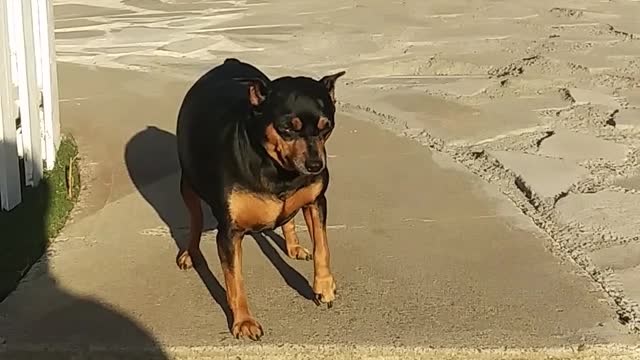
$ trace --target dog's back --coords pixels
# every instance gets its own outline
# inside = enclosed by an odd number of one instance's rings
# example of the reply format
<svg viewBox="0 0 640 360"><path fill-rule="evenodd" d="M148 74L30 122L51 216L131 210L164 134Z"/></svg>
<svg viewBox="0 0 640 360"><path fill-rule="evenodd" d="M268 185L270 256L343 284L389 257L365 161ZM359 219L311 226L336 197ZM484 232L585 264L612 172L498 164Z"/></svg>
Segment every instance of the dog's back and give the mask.
<svg viewBox="0 0 640 360"><path fill-rule="evenodd" d="M183 174L187 178L215 178L214 174L203 174L214 168L214 164L224 160L224 154L225 143L235 136L233 132L237 123L241 118L249 116L250 109L249 104L247 86L234 79L243 78L258 78L266 83L270 83L270 79L263 73L252 65L230 58L220 65L210 70L199 78L187 92L180 108L178 116L176 133L179 159ZM194 187L198 187L197 181L192 179Z"/></svg>
<svg viewBox="0 0 640 360"><path fill-rule="evenodd" d="M224 63L210 70L201 77L194 85L195 88L200 83L211 85L221 81L228 81L234 78L258 78L262 80L266 83L270 83L270 79L262 72L251 64L246 63L234 58L227 58Z"/></svg>
<svg viewBox="0 0 640 360"><path fill-rule="evenodd" d="M185 96L178 115L178 132L180 127L193 118L193 111L201 111L209 109L213 111L220 111L222 104L226 108L242 101L246 102L248 94L246 90L246 86L233 79L246 78L257 78L262 80L265 84L269 84L270 80L265 74L255 67L251 65L240 61L234 58L228 58L220 65L210 70L199 78L188 91Z"/></svg>

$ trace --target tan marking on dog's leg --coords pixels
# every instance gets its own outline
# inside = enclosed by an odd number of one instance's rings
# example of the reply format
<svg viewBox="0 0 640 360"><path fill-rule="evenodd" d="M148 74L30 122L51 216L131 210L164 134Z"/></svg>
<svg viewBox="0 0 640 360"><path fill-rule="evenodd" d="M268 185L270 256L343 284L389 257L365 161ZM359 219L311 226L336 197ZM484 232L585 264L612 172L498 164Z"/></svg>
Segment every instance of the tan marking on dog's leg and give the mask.
<svg viewBox="0 0 640 360"><path fill-rule="evenodd" d="M293 259L304 260L311 260L312 256L308 250L301 246L300 246L298 237L295 230L295 223L293 218L282 226L284 237L286 244L286 248L288 256Z"/></svg>
<svg viewBox="0 0 640 360"><path fill-rule="evenodd" d="M190 231L188 248L179 253L177 259L177 264L180 269L185 270L192 268L194 264L193 256L201 256L199 248L203 226L203 215L200 200L198 196L193 190L186 180L181 179L181 195L189 213L190 223Z"/></svg>
<svg viewBox="0 0 640 360"><path fill-rule="evenodd" d="M218 253L224 275L227 294L227 300L233 314L232 334L237 338L241 337L247 337L253 340L258 340L264 334L261 326L252 316L249 310L242 272L242 241L243 235L238 232L233 232L231 236L227 235L223 231L219 231L217 238Z"/></svg>
<svg viewBox="0 0 640 360"><path fill-rule="evenodd" d="M314 225L312 215L310 209L310 205L308 206L303 207L303 215L307 226L308 232L313 243L315 244L314 235Z"/></svg>
<svg viewBox="0 0 640 360"><path fill-rule="evenodd" d="M322 195L315 203L303 208L304 217L313 240L314 248L313 252L314 268L314 273L313 290L316 295L317 303L327 303L330 308L335 300L336 284L330 269L330 256L326 231L326 199Z"/></svg>

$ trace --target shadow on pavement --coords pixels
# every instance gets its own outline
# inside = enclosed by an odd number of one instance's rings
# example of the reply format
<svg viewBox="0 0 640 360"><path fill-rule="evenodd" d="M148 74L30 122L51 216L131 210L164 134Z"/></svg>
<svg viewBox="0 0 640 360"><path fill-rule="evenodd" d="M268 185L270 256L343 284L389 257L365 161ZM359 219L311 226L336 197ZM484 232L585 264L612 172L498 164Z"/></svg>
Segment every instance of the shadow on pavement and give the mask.
<svg viewBox="0 0 640 360"><path fill-rule="evenodd" d="M185 249L188 241L188 215L179 193L179 165L175 135L153 126L149 126L132 137L127 144L125 150L125 160L129 175L136 188L145 199L155 210L159 216L169 229L179 251ZM308 299L313 299L313 292L305 278L293 268L284 261L277 251L263 234L252 234L264 254L283 277L286 283L304 297ZM197 259L195 269L213 298L225 313L229 327L232 322L232 316L226 300L226 293L224 288L211 271L205 259ZM204 222L204 231L215 230L217 223L206 206L203 202ZM160 180L169 178L173 181L162 181L165 186L158 187ZM208 259L213 263L218 264L218 259ZM277 239L278 235L274 233L270 238ZM284 239L279 239L282 244Z"/></svg>
<svg viewBox="0 0 640 360"><path fill-rule="evenodd" d="M286 249L278 244L284 244L284 239L279 235L272 231L263 233L253 233L251 235L256 241L260 249L280 274L287 284L299 294L308 300L314 300L314 295L313 291L305 277L292 267L278 254L276 249L271 244L265 236L265 234L275 242L282 251L286 253Z"/></svg>
<svg viewBox="0 0 640 360"><path fill-rule="evenodd" d="M23 360L21 359L114 358L126 359L133 358L156 359L160 360L169 358L163 351L152 335L135 321L104 304L69 293L59 286L52 271L47 252L30 269L15 291L8 295L0 304L0 359ZM10 212L0 212L0 224L7 221L15 221L18 217L29 229L25 230L20 238L3 238L6 247L8 241L27 241L41 244L41 250L48 242L47 215L51 208L51 185L45 178L36 189L28 189L28 193L23 193L23 202ZM0 271L11 271L5 266L1 266ZM13 255L20 256L25 255L16 250Z"/></svg>

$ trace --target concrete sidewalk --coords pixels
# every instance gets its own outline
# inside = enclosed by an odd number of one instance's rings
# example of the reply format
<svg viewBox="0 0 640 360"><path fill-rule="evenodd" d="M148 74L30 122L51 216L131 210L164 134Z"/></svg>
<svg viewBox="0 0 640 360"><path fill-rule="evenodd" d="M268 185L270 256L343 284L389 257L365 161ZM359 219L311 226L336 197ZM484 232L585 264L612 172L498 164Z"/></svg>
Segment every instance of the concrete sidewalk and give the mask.
<svg viewBox="0 0 640 360"><path fill-rule="evenodd" d="M0 358L66 358L79 350L101 357L178 359L375 358L528 359L549 358L639 358L632 332L638 329L637 228L637 172L640 162L640 144L634 112L640 103L633 57L640 54L637 38L637 4L589 2L580 10L554 2L382 1L205 1L101 0L89 6L72 0L55 1L63 127L77 138L83 157L83 193L72 220L45 257L0 308ZM340 290L334 309L316 308L309 299L312 264L287 259L276 236L245 239L245 275L250 305L267 332L260 347L236 341L228 332L225 296L211 230L201 244L209 264L194 271L180 272L174 262L178 247L187 237L187 217L179 196L174 131L177 110L185 91L199 74L227 57L238 57L255 64L273 77L285 74L322 75L340 68L348 72L336 90L340 105L337 128L328 146L332 181L328 197L332 262ZM478 347L499 350L475 352Z"/></svg>
<svg viewBox="0 0 640 360"><path fill-rule="evenodd" d="M309 300L311 263L288 260L275 242L265 237L245 239L246 280L251 307L266 329L265 344L327 345L331 344L415 347L537 347L605 343L620 339L625 330L617 324L601 292L567 264L563 265L544 248L545 236L522 214L493 188L440 154L342 112L329 147L332 184L329 193L329 230L333 266L340 285L340 296L334 309L318 308ZM206 236L201 245L210 266L183 273L174 263L178 243L186 239L187 219L179 195L173 128L176 106L189 83L176 82L160 75L61 64L60 71L63 98L76 98L80 89L86 98L65 103L63 111L66 126L76 135L89 169L80 212L42 262L13 295L0 305L0 328L10 350L43 345L113 347L133 349L179 346L230 345L238 343L228 333L223 289L212 235Z"/></svg>

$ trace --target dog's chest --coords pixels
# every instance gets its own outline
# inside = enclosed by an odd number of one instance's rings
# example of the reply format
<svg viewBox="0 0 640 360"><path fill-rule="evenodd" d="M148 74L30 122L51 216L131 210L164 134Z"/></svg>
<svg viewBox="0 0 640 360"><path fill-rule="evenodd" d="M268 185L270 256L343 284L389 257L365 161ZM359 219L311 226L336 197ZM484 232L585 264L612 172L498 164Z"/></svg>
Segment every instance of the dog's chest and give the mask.
<svg viewBox="0 0 640 360"><path fill-rule="evenodd" d="M302 207L311 203L319 196L322 190L322 182L317 182L301 188L282 198L275 196L261 194L257 194L243 190L233 190L229 196L228 201L228 206L229 212L233 225L240 230L251 230L255 231L269 229L279 226L283 221L288 219Z"/></svg>

